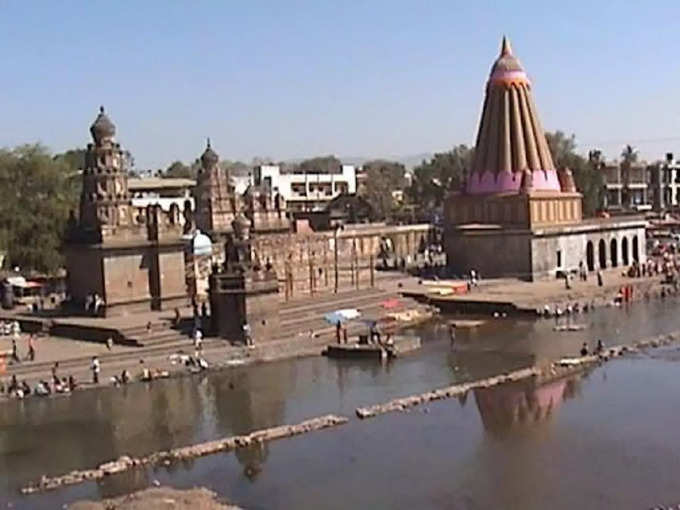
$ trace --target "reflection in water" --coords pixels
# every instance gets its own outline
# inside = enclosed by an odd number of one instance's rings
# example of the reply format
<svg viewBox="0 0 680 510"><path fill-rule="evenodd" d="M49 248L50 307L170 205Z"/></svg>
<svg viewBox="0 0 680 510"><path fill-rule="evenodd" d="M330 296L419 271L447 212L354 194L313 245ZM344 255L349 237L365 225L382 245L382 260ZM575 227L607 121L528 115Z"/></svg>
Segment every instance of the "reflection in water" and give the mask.
<svg viewBox="0 0 680 510"><path fill-rule="evenodd" d="M244 468L244 474L251 482L255 480L261 472L269 454L269 448L268 443L257 443L248 447L235 450L235 455L238 461Z"/></svg>
<svg viewBox="0 0 680 510"><path fill-rule="evenodd" d="M565 399L573 398L578 392L578 376L567 379L563 378L536 386L535 382L516 382L488 388L479 388L474 390L475 398L482 422L486 431L495 436L504 436L516 429L537 424L543 422L548 422Z"/></svg>
<svg viewBox="0 0 680 510"><path fill-rule="evenodd" d="M78 392L68 397L17 401L0 404L0 504L21 485L44 474L57 474L90 467L124 454L138 456L161 450L298 421L329 412L351 416L355 408L491 375L577 352L585 334L553 333L553 320L538 321L499 319L473 329L459 331L452 349L445 324L433 322L416 330L423 338L422 350L385 365L323 358L295 359L222 371L197 377L162 380L115 389ZM578 391L578 383L569 380L534 389L519 384L476 391L475 400L488 436L522 428L522 423L548 423L562 401ZM609 345L677 329L677 301L668 298L665 302L637 304L625 311L605 307L578 319L588 322L585 339L601 338ZM259 450L243 450L236 456L241 470L251 479L269 479L257 474L265 462L273 462L267 445ZM100 485L102 493L145 484L144 476L129 476ZM487 467L500 465L498 459L493 456ZM679 350L665 355L680 360ZM460 405L464 406L468 395L460 395ZM463 413L474 411L467 405ZM612 338L617 327L621 333Z"/></svg>

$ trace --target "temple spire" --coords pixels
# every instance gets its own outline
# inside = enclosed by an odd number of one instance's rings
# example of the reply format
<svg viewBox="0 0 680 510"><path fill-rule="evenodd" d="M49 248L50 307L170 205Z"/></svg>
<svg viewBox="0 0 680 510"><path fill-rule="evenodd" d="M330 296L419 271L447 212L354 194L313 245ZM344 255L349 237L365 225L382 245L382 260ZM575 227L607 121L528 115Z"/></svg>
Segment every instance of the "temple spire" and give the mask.
<svg viewBox="0 0 680 510"><path fill-rule="evenodd" d="M501 56L508 55L512 55L512 49L509 41L507 37L504 35L502 39L501 52Z"/></svg>
<svg viewBox="0 0 680 510"><path fill-rule="evenodd" d="M528 191L561 191L561 187L533 97L531 84L520 62L512 52L508 38L504 36L501 45L501 53L493 64L488 82L478 130L473 167L467 182L467 191L474 194Z"/></svg>

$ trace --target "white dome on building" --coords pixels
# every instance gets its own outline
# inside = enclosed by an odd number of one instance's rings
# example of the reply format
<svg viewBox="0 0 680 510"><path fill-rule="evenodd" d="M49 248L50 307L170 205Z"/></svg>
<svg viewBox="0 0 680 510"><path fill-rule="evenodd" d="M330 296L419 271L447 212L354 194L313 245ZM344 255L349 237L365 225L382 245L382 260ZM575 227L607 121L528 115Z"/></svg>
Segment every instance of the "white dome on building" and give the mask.
<svg viewBox="0 0 680 510"><path fill-rule="evenodd" d="M208 255L212 254L212 242L210 238L199 230L196 230L192 240L192 250L194 255Z"/></svg>

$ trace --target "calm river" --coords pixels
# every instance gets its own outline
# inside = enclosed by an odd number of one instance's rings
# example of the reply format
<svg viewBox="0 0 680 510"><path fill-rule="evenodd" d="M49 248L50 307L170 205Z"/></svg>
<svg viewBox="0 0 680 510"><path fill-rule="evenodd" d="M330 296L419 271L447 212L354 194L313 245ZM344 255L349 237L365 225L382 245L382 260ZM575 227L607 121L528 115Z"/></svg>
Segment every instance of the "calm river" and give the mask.
<svg viewBox="0 0 680 510"><path fill-rule="evenodd" d="M680 489L676 477L680 464L679 349L659 349L609 363L578 378L562 380L540 387L520 383L471 393L465 399L443 401L403 414L393 414L362 422L353 418L355 408L534 363L541 359L577 353L583 341L601 338L611 344L680 329L677 299L636 304L626 309L602 308L574 319L590 326L582 333L553 333L553 320L526 321L495 319L474 330L460 332L452 350L444 327L433 323L418 329L425 342L422 351L387 364L329 360L321 357L290 360L234 369L193 378L181 378L100 391L84 391L65 398L8 402L0 405L0 508L11 502L15 508L55 508L77 499L107 497L145 487L154 480L180 487L206 485L245 508L541 508L646 508L655 503L680 503ZM353 417L348 425L245 450L202 458L172 469L143 470L46 494L20 497L18 487L43 475L91 467L124 454L136 455L300 420L330 412Z"/></svg>

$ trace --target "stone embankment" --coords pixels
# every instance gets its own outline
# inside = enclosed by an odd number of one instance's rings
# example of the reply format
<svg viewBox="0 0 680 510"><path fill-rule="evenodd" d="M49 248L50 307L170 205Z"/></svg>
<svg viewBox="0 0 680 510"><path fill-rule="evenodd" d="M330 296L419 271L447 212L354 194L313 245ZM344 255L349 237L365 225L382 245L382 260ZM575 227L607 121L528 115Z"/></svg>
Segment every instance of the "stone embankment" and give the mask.
<svg viewBox="0 0 680 510"><path fill-rule="evenodd" d="M529 378L540 374L540 369L536 367L530 367L503 374L471 382L463 383L435 390L417 395L394 399L386 403L365 407L356 408L356 413L359 418L364 419L373 417L390 412L403 411L409 408L427 403L433 401L449 398L457 397L474 388L486 388L504 383L517 381Z"/></svg>
<svg viewBox="0 0 680 510"><path fill-rule="evenodd" d="M609 348L599 355L591 355L573 358L563 358L541 367L536 366L525 368L483 379L454 385L420 394L394 399L385 403L364 407L357 408L355 412L359 418L366 419L392 412L403 412L412 407L443 399L458 397L473 389L494 387L501 384L535 378L538 383L571 375L597 363L602 363L630 352L635 352L639 349L667 345L674 341L680 339L680 331L637 341L630 346L622 345Z"/></svg>
<svg viewBox="0 0 680 510"><path fill-rule="evenodd" d="M256 431L249 434L225 438L189 446L153 453L147 456L138 458L123 456L116 460L104 463L94 469L73 471L64 475L53 477L43 476L40 481L28 485L21 489L22 494L29 494L41 491L53 490L65 486L95 480L143 466L152 465L170 465L181 460L199 457L223 451L229 451L268 441L289 437L344 424L349 420L345 417L330 414L304 421L295 425L284 425Z"/></svg>

